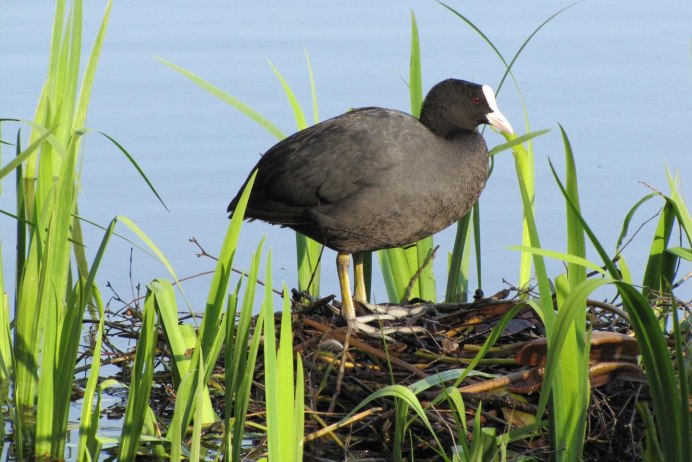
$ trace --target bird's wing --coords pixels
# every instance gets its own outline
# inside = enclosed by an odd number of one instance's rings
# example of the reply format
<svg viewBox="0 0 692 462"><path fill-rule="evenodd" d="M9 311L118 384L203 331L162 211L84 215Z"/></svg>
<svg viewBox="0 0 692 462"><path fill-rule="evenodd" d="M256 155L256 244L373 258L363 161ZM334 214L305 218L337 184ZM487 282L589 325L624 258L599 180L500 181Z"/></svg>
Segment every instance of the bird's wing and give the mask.
<svg viewBox="0 0 692 462"><path fill-rule="evenodd" d="M386 173L398 160L388 147L383 131L389 130L389 119L415 119L401 112L377 108L363 108L352 111L291 135L268 150L255 167L258 171L246 214L250 218L257 218L279 224L296 224L296 220L304 220L304 209L338 202L373 183L375 179ZM234 209L239 195L229 204L229 212ZM398 125L392 120L391 126Z"/></svg>

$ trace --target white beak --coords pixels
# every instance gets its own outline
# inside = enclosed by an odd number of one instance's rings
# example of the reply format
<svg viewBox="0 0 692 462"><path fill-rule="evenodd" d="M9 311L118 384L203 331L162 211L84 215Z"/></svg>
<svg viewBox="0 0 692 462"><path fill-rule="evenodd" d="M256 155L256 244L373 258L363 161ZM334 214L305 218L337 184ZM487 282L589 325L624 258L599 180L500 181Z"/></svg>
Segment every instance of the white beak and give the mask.
<svg viewBox="0 0 692 462"><path fill-rule="evenodd" d="M487 118L490 124L499 130L510 134L514 133L512 126L503 114L499 110L493 90L487 85L483 85L482 90L489 105L492 111L486 115Z"/></svg>

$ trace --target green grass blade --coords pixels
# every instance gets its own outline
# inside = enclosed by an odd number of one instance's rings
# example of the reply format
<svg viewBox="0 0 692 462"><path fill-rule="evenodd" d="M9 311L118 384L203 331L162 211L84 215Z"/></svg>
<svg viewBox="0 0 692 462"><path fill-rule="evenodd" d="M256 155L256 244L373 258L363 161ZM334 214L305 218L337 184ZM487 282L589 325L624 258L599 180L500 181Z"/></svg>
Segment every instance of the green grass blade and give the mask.
<svg viewBox="0 0 692 462"><path fill-rule="evenodd" d="M631 321L636 336L651 392L661 446L665 461L690 461L690 435L689 416L684 416L688 411L688 405L686 397L681 398L676 382L675 374L665 338L657 325L657 320L648 302L644 297L635 287L620 281L615 282Z"/></svg>
<svg viewBox="0 0 692 462"><path fill-rule="evenodd" d="M87 110L90 99L97 66L103 45L111 11L112 1L108 0L102 21L89 57L84 74L76 107L76 112L72 124L72 130L77 130L83 128L86 122ZM81 43L79 48L76 49L76 55L79 56L81 51Z"/></svg>
<svg viewBox="0 0 692 462"><path fill-rule="evenodd" d="M414 117L419 118L423 101L422 78L421 64L420 47L420 43L416 18L414 13L411 11L411 41L410 62L409 85L410 102L411 108L411 113Z"/></svg>
<svg viewBox="0 0 692 462"><path fill-rule="evenodd" d="M226 316L227 337L225 356L225 405L226 431L232 435L230 444L231 460L240 462L243 439L253 375L263 326L264 313L260 312L255 325L253 335L250 341L252 314L254 304L257 279L261 258L263 239L254 254L243 299L240 315L235 329L235 316L236 304L232 297L229 301Z"/></svg>
<svg viewBox="0 0 692 462"><path fill-rule="evenodd" d="M137 171L149 187L152 192L161 203L165 210L169 212L169 210L165 203L145 173L139 165L134 158L123 146L113 138L107 134L103 132L98 132L109 140L125 155L128 160Z"/></svg>
<svg viewBox="0 0 692 462"><path fill-rule="evenodd" d="M300 354L296 352L295 397L293 406L294 412L293 427L295 430L293 437L293 442L295 454L294 459L299 462L303 460L303 443L305 427L304 423L305 413L305 408L304 401L305 399L303 363Z"/></svg>
<svg viewBox="0 0 692 462"><path fill-rule="evenodd" d="M530 173L532 169L530 159L526 159L527 153L522 144L513 148L518 181L523 205L524 221L524 228L523 241L528 239L530 247L541 248L537 227L533 210L533 194L529 184L534 176ZM535 255L524 254L533 259L539 291L540 303L538 312L544 323L549 337L552 332L555 314L553 309L552 296L545 263L541 255ZM527 282L530 274L525 272L528 265L522 264L520 277L523 285ZM506 138L511 139L514 135L510 135Z"/></svg>
<svg viewBox="0 0 692 462"><path fill-rule="evenodd" d="M305 50L305 54L308 71L310 85L313 114L313 120L316 125L319 121L319 114L318 109L317 94L314 76L310 58L309 57L307 50Z"/></svg>
<svg viewBox="0 0 692 462"><path fill-rule="evenodd" d="M208 399L208 390L202 377L204 369L204 357L202 353L197 356L197 363L195 368L196 374L195 386L193 395L195 400L193 425L190 446L190 460L207 460L201 458L201 443L202 423L204 420L203 410L205 401L204 402L205 394Z"/></svg>
<svg viewBox="0 0 692 462"><path fill-rule="evenodd" d="M680 403L684 405L685 402L689 402L689 385L688 381L690 377L689 357L686 357L686 352L683 345L683 335L681 331L681 325L679 320L677 306L672 309L673 333L673 337L675 344L675 356L677 372L677 380L679 387L679 391ZM680 419L680 426L679 431L684 442L685 435L692 435L692 424L690 414L683 409L679 411ZM681 448L685 460L692 460L692 441L689 444ZM673 300L676 300L671 288L667 291L670 293Z"/></svg>
<svg viewBox="0 0 692 462"><path fill-rule="evenodd" d="M389 301L395 303L401 303L413 273L409 269L409 263L404 249L399 248L390 249L377 251L388 295ZM419 294L414 290L411 295L415 297Z"/></svg>
<svg viewBox="0 0 692 462"><path fill-rule="evenodd" d="M268 62L272 70L278 78L288 100L294 115L298 130L301 130L307 127L307 123L301 106L295 94L288 83L283 76L273 64L269 60Z"/></svg>
<svg viewBox="0 0 692 462"><path fill-rule="evenodd" d="M157 60L174 70L180 73L202 88L213 94L216 97L229 104L242 113L253 120L269 132L278 139L285 139L285 134L267 119L258 112L236 98L193 73L173 63L161 58L156 57Z"/></svg>
<svg viewBox="0 0 692 462"><path fill-rule="evenodd" d="M71 394L69 382L57 381L55 371L60 371L61 360L66 360L65 356L70 351L61 349L59 332L63 331L64 325L71 326L74 320L74 311L71 304L66 311L63 306L64 294L68 292L68 285L70 258L70 229L72 213L76 203L76 191L74 180L76 157L75 152L70 152L62 165L56 189L53 190L53 205L47 228L45 258L39 278L37 306L39 323L42 327L45 340L39 373L39 389L36 417L36 433L35 450L38 455L61 458L65 435L59 430L67 425L67 416L63 414L64 403L54 402L53 396L62 397L65 401ZM78 331L61 334L74 336ZM75 356L68 356L68 361L74 361ZM33 286L25 290L37 290Z"/></svg>
<svg viewBox="0 0 692 462"><path fill-rule="evenodd" d="M51 137L52 137L55 131L55 127L49 130L46 130L37 138L24 150L16 156L7 164L0 169L0 179L4 178L8 174L16 169L24 162L46 141Z"/></svg>
<svg viewBox="0 0 692 462"><path fill-rule="evenodd" d="M99 314L99 323L95 335L92 356L92 360L87 381L82 400L82 405L81 416L79 426L79 438L77 450L77 460L98 460L97 448L93 444L98 426L98 420L99 416L98 412L95 413L94 399L98 385L104 324L105 324L105 316L103 302L98 291L94 286L94 298Z"/></svg>
<svg viewBox="0 0 692 462"><path fill-rule="evenodd" d="M418 267L413 271L413 275L420 271L417 282L418 292L418 297L424 300L435 302L437 299L436 290L436 286L431 257L434 247L433 237L430 236L417 242L415 247L416 255L415 261L418 263Z"/></svg>
<svg viewBox="0 0 692 462"><path fill-rule="evenodd" d="M509 249L547 257L558 260L563 261L572 265L579 266L583 268L586 268L604 275L608 273L595 263L588 260L582 257L579 257L571 254L539 248L520 246L511 246Z"/></svg>
<svg viewBox="0 0 692 462"><path fill-rule="evenodd" d="M468 287L468 273L464 271L464 257L468 257L468 252L469 234L472 214L468 213L458 221L456 235L452 254L449 265L447 285L446 289L445 302L450 303L459 303L465 300Z"/></svg>
<svg viewBox="0 0 692 462"><path fill-rule="evenodd" d="M142 323L131 375L131 381L118 452L118 460L125 461L134 461L142 432L145 416L144 411L147 407L153 381L154 366L153 362L157 339L157 326L154 291L148 290L144 305Z"/></svg>
<svg viewBox="0 0 692 462"><path fill-rule="evenodd" d="M645 297L653 299L666 292L669 283L674 280L677 260L676 256L666 251L672 234L675 215L673 208L670 202L666 201L660 213L659 219L652 242L642 284L644 285L643 292Z"/></svg>
<svg viewBox="0 0 692 462"><path fill-rule="evenodd" d="M303 419L303 401L304 397L302 364L298 356L298 374L294 373L290 301L288 289L284 286L279 345L278 350L276 345L271 282L271 251L267 258L267 275L265 279L265 297L262 308L265 318L264 333L265 389L268 461L292 461L299 462L302 458L303 425L297 426Z"/></svg>
<svg viewBox="0 0 692 462"><path fill-rule="evenodd" d="M565 360L562 354L569 332L573 329L574 321L580 310L582 310L587 297L595 290L612 280L604 278L600 279L586 280L571 289L558 313L554 326L554 330L549 340L548 356L546 361L545 372L537 414L540 419L547 404L551 389L556 384L555 377L559 369L559 362Z"/></svg>
<svg viewBox="0 0 692 462"><path fill-rule="evenodd" d="M197 383L200 377L200 372L198 368L199 360L191 363L191 368L183 378L176 392L176 398L173 417L170 423L166 438L170 443L171 448L170 457L170 461L181 461L182 457L183 439L189 422L192 417L194 399L194 395L193 390L197 390Z"/></svg>
<svg viewBox="0 0 692 462"><path fill-rule="evenodd" d="M666 251L680 258L684 259L688 261L692 261L692 250L691 250L687 248L677 247L673 247L675 248L670 248L666 249Z"/></svg>
<svg viewBox="0 0 692 462"><path fill-rule="evenodd" d="M621 276L612 260L608 255L604 248L599 241L580 213L578 207L573 202L557 174L551 161L549 159L549 165L555 180L563 195L569 207L582 226L585 233L586 234L602 260L608 272L613 279L620 280Z"/></svg>
<svg viewBox="0 0 692 462"><path fill-rule="evenodd" d="M132 232L152 251L154 255L163 265L174 280L180 292L189 307L189 304L182 289L175 271L168 259L153 241L131 220L127 216L120 215L116 217L117 221L126 226Z"/></svg>
<svg viewBox="0 0 692 462"><path fill-rule="evenodd" d="M530 132L520 136L515 137L504 143L494 146L489 152L489 156L493 156L508 149L512 149L516 146L520 145L532 139L550 132L550 129L543 129Z"/></svg>
<svg viewBox="0 0 692 462"><path fill-rule="evenodd" d="M280 419L281 405L277 391L277 366L274 311L273 306L273 295L270 290L271 284L271 250L267 255L265 275L265 292L261 310L264 314L265 319L264 326L264 352L265 392L267 439L267 450L270 462L280 460L281 454L288 454L288 448L282 448L283 439L281 435Z"/></svg>
<svg viewBox="0 0 692 462"><path fill-rule="evenodd" d="M453 8L445 3L438 0L439 5L440 4L464 22L470 27L488 44L504 65L507 70L511 69L510 66L504 58L501 52L497 48L494 44L476 25L463 15ZM497 90L499 91L499 87Z"/></svg>
<svg viewBox="0 0 692 462"><path fill-rule="evenodd" d="M55 439L52 445L52 454L57 455L64 454L64 436L67 431L67 425L70 408L70 397L72 393L72 386L76 364L74 358L78 357L78 349L81 338L82 321L88 301L93 299L92 294L95 287L94 283L95 277L117 221L112 220L102 240L91 267L90 271L85 279L79 281L76 287L69 296L65 313L59 320L57 325L59 337L55 357L56 366L53 379L54 387L53 394L55 398L52 411L46 414L53 418L52 427L52 434ZM46 418L40 415L37 420ZM41 409L44 413L46 409Z"/></svg>
<svg viewBox="0 0 692 462"><path fill-rule="evenodd" d="M584 0L580 0L568 5L550 16L537 27L532 32L524 41L508 64L501 80L498 85L498 91L502 86L514 65L517 60L530 41L536 36L539 31L556 17Z"/></svg>
<svg viewBox="0 0 692 462"><path fill-rule="evenodd" d="M166 340L170 349L172 358L171 367L173 371L173 384L178 390L183 379L190 371L192 361L196 360L195 364L199 364L199 359L194 354L191 359L186 352L197 349L197 336L192 326L178 323L178 311L175 299L175 292L170 282L160 279L151 282L148 287L154 294L154 304L161 323ZM199 383L206 383L203 377L195 382L197 386L192 397L186 396L182 393L177 393L176 399L182 401L194 399L196 416L195 427L199 424L210 424L217 421L218 417L214 411L209 393L209 389L205 387L199 388ZM195 367L195 374L204 374L204 368L200 371L199 367ZM193 405L189 402L188 407Z"/></svg>
<svg viewBox="0 0 692 462"><path fill-rule="evenodd" d="M566 205L567 229L567 249L568 253L580 258L585 258L586 254L584 232L578 217L580 213L579 196L576 165L570 142L562 125L559 125L563 140L565 152L566 164L566 190L575 206L575 211ZM583 265L568 263L568 276L570 287L575 287L580 283L586 279L586 271ZM585 317L577 319L577 324L582 325L581 321L585 321Z"/></svg>
<svg viewBox="0 0 692 462"><path fill-rule="evenodd" d="M616 246L616 250L619 254L622 244L627 235L631 221L639 207L650 199L657 196L656 193L650 193L639 200L628 212L623 222L622 229L617 241Z"/></svg>
<svg viewBox="0 0 692 462"><path fill-rule="evenodd" d="M477 202L472 209L473 216L472 221L474 244L475 254L478 289L482 291L482 270L481 247L481 232L480 203ZM469 264L464 263L467 272L468 272Z"/></svg>
<svg viewBox="0 0 692 462"><path fill-rule="evenodd" d="M293 348L293 338L291 326L290 293L288 289L284 283L283 292L283 306L281 315L280 334L278 349L276 353L277 381L273 385L277 388L275 392L278 398L278 403L282 404L278 411L279 428L282 441L281 446L284 450L286 455L291 454L294 458L297 454L298 439L296 435L300 432L294 425L298 410L295 406L295 386L299 384L294 373ZM303 383L301 378L300 386Z"/></svg>
<svg viewBox="0 0 692 462"><path fill-rule="evenodd" d="M155 305L166 341L171 353L172 360L170 364L172 372L174 386L178 387L182 379L190 369L190 363L191 359L188 354L188 343L183 332L183 326L179 324L177 304L176 305L174 289L172 285L168 280L158 279L153 281L148 285L148 289L153 293L155 301Z"/></svg>
<svg viewBox="0 0 692 462"><path fill-rule="evenodd" d="M444 449L441 445L437 436L420 402L415 394L408 388L401 385L389 385L374 392L362 401L350 412L342 420L346 420L360 409L375 400L390 397L400 400L406 404L408 408L412 409L433 437L437 445L438 451L444 455Z"/></svg>
<svg viewBox="0 0 692 462"><path fill-rule="evenodd" d="M669 198L672 203L676 215L686 235L688 244L692 245L692 217L688 208L683 198L678 189L679 178L677 174L675 178L671 175L670 170L666 167L666 174L671 192Z"/></svg>
<svg viewBox="0 0 692 462"><path fill-rule="evenodd" d="M11 377L13 370L13 354L10 327L10 320L8 299L5 295L4 286L4 273L2 263L2 258L0 258L0 383L6 383ZM0 256L3 254L0 250Z"/></svg>
<svg viewBox="0 0 692 462"><path fill-rule="evenodd" d="M242 194L229 225L218 259L207 299L206 308L199 335L202 352L211 364L217 359L211 358L210 351L217 337L221 320L221 315L225 300L231 273L233 261L248 200L256 175L256 171L250 178Z"/></svg>

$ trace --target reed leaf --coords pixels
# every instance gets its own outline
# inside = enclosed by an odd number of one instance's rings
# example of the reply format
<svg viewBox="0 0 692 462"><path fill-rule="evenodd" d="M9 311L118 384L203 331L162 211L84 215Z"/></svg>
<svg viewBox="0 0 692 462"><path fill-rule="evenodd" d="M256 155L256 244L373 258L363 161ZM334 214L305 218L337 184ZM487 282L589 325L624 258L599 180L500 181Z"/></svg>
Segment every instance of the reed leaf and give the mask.
<svg viewBox="0 0 692 462"><path fill-rule="evenodd" d="M131 154L116 140L109 135L103 132L99 131L99 133L105 137L114 144L127 159L130 163L137 171L142 179L146 184L162 205L166 211L170 211L167 206L150 180Z"/></svg>
<svg viewBox="0 0 692 462"><path fill-rule="evenodd" d="M411 44L409 74L409 90L411 113L414 117L419 118L423 102L422 77L421 69L420 42L416 18L414 13L411 11Z"/></svg>
<svg viewBox="0 0 692 462"><path fill-rule="evenodd" d="M667 166L666 169L666 174L670 190L669 202L671 202L677 218L682 228L687 239L688 244L692 246L692 216L682 196L679 191L679 175L677 174L673 176Z"/></svg>
<svg viewBox="0 0 692 462"><path fill-rule="evenodd" d="M94 400L98 386L101 358L101 352L103 340L103 333L105 321L105 312L101 296L97 288L94 287L93 293L99 315L99 321L94 338L94 346L92 352L92 358L87 381L82 400L81 418L79 424L79 438L77 450L77 460L98 460L100 449L96 441L96 434L98 429L100 405L94 406Z"/></svg>
<svg viewBox="0 0 692 462"><path fill-rule="evenodd" d="M519 246L510 246L508 250L515 250L532 254L539 255L568 263L574 265L589 269L603 275L607 275L607 272L597 264L584 258L567 253L538 248Z"/></svg>
<svg viewBox="0 0 692 462"><path fill-rule="evenodd" d="M624 240L627 236L631 222L638 208L652 198L656 197L656 193L651 193L641 198L641 199L629 210L624 219L622 229L617 241L616 246L616 251L619 253Z"/></svg>
<svg viewBox="0 0 692 462"><path fill-rule="evenodd" d="M297 354L297 367L294 372L290 302L288 288L284 284L279 344L277 350L275 338L273 304L271 287L267 283L263 308L265 318L264 331L265 385L265 395L267 418L267 440L269 461L301 461L303 441L304 384L302 362ZM271 271L271 252L267 260L267 276Z"/></svg>
<svg viewBox="0 0 692 462"><path fill-rule="evenodd" d="M118 461L129 461L134 460L141 436L153 380L155 349L158 335L157 330L157 319L155 307L155 292L148 288L145 300L141 328L133 365L127 403L118 451Z"/></svg>
<svg viewBox="0 0 692 462"><path fill-rule="evenodd" d="M602 260L611 278L615 280L620 280L621 276L616 267L613 261L609 256L587 223L582 216L577 205L576 206L556 172L552 163L549 158L549 165L554 178L565 199L567 204L574 215L579 222L587 236Z"/></svg>
<svg viewBox="0 0 692 462"><path fill-rule="evenodd" d="M664 294L670 282L674 279L676 270L677 258L674 254L666 251L668 247L672 233L675 219L675 214L672 206L670 202L666 201L660 213L659 219L651 245L643 280L643 295L652 300L657 298L660 294ZM661 322L661 327L665 327L665 321L666 317L664 316Z"/></svg>
<svg viewBox="0 0 692 462"><path fill-rule="evenodd" d="M279 401L278 388L275 329L275 319L273 305L273 295L270 289L272 284L271 255L271 249L267 256L265 270L265 292L261 310L265 318L263 327L264 339L263 345L264 349L265 395L267 438L267 449L269 462L280 460L281 455L291 456L292 452L288 447L282 447L283 441L281 434L281 416L283 412L285 422L286 412ZM286 385L292 388L293 383Z"/></svg>
<svg viewBox="0 0 692 462"><path fill-rule="evenodd" d="M4 283L4 274L2 260L0 257L0 383L6 383L11 377L14 370L13 361L13 353L11 340L9 307L8 298L5 292ZM0 391L0 399L6 400L5 392ZM0 256L2 254L0 244Z"/></svg>
<svg viewBox="0 0 692 462"><path fill-rule="evenodd" d="M559 412L553 416L560 418L561 440L557 447L567 447L566 452L559 456L567 460L576 460L582 457L586 427L586 422L590 396L590 383L588 377L590 341L585 341L586 311L586 302L578 309L566 341L558 371L561 393L558 398L562 403L555 403L553 407L559 407ZM581 259L585 259L586 255L584 232L578 217L581 212L580 206L576 164L570 141L562 125L558 124L562 135L565 154L566 190L575 206L574 211L566 203L567 253ZM568 262L566 279L556 279L558 310L562 310L562 303L568 295L586 279L586 268L581 264ZM573 365L568 365L571 358Z"/></svg>
<svg viewBox="0 0 692 462"><path fill-rule="evenodd" d="M442 447L436 434L420 402L415 394L407 387L400 385L390 385L381 388L371 394L357 405L354 409L345 416L343 420L347 420L359 410L374 400L390 397L405 403L406 407L398 410L407 412L409 408L412 409L430 433L435 441L437 446L436 452L442 455L446 454L443 447ZM397 415L396 419L408 419L406 413L403 415ZM443 460L448 460L445 456Z"/></svg>
<svg viewBox="0 0 692 462"><path fill-rule="evenodd" d="M183 75L199 86L233 107L256 122L260 126L265 129L275 137L281 139L285 138L285 134L277 127L257 111L233 96L193 73L171 62L159 57L155 57L158 61Z"/></svg>
<svg viewBox="0 0 692 462"><path fill-rule="evenodd" d="M467 250L469 246L472 214L468 213L458 221L457 226L454 246L450 258L448 268L448 275L445 299L445 303L460 303L465 301L468 288L468 263L469 259Z"/></svg>
<svg viewBox="0 0 692 462"><path fill-rule="evenodd" d="M689 461L691 456L690 443L690 424L688 410L687 396L681 397L680 390L676 383L676 378L666 341L661 331L657 326L657 320L646 298L632 285L619 281L615 282L629 316L637 339L651 392L661 448L665 461ZM687 380L682 375L679 380Z"/></svg>
<svg viewBox="0 0 692 462"><path fill-rule="evenodd" d="M0 180L8 174L15 170L33 154L36 150L42 146L44 142L51 138L53 143L57 143L57 141L54 137L55 127L49 130L44 130L42 134L37 138L24 150L18 153L13 159L0 169ZM20 145L19 140L19 134L17 144L18 150Z"/></svg>
<svg viewBox="0 0 692 462"><path fill-rule="evenodd" d="M543 129L530 132L524 134L511 139L508 141L495 146L489 151L489 156L493 156L502 152L506 150L512 149L516 146L520 145L532 139L550 132L550 129Z"/></svg>
<svg viewBox="0 0 692 462"><path fill-rule="evenodd" d="M621 280L621 276L596 237L575 206L558 177L551 162L550 166L557 183L592 244L601 257L612 279L610 280L617 288L629 317L637 340L651 390L661 447L666 461L678 461L689 460L690 454L689 439L690 431L688 418L681 416L688 411L684 399L681 400L666 342L660 328L651 328L659 324L646 298L632 285ZM582 285L598 282L586 280Z"/></svg>
<svg viewBox="0 0 692 462"><path fill-rule="evenodd" d="M251 341L250 332L258 272L261 259L263 239L254 254L243 299L243 303L236 327L235 318L237 302L237 297L230 297L226 315L226 349L224 358L225 364L225 410L226 432L231 436L231 440L227 447L227 453L230 446L231 460L240 461L251 388L264 320L264 312L260 311L256 321Z"/></svg>
<svg viewBox="0 0 692 462"><path fill-rule="evenodd" d="M313 115L313 121L316 125L319 121L319 115L317 97L317 93L313 70L307 49L305 49L306 64L308 71L310 85Z"/></svg>
<svg viewBox="0 0 692 462"><path fill-rule="evenodd" d="M201 347L201 351L207 359L207 367L217 359L210 354L219 334L222 316L221 315L226 297L233 261L246 208L256 175L256 171L250 178L241 196L229 225L220 253L210 287L206 305L205 313L200 330L199 338ZM192 362L197 361L193 354Z"/></svg>

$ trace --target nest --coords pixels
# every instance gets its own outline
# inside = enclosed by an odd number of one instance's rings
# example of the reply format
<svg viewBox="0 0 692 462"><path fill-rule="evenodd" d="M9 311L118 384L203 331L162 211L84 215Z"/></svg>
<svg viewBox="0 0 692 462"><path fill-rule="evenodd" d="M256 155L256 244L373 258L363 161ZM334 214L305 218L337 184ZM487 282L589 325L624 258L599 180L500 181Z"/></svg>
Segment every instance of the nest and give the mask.
<svg viewBox="0 0 692 462"><path fill-rule="evenodd" d="M393 384L407 386L445 374L449 381L416 394L436 436L411 411L402 452L405 460L439 460L436 438L447 453L463 439L470 441L475 421L501 435L535 422L546 357L545 331L535 312L521 300L507 298L511 292L507 290L488 298L478 297L474 302L463 304L412 304L401 307L417 314L386 325L400 331L379 336L353 332L346 326L332 297L307 303L303 300L293 300L293 319L294 351L300 353L304 366L305 406L305 460L335 461L350 460L392 460L395 443L396 410L393 398L376 399L362 407L358 406L376 391ZM620 309L602 302L589 301L589 321L593 330L590 367L591 393L584 460L641 460L645 429L635 408L637 402L650 400L643 373L637 364L636 341L631 337L626 316ZM553 450L544 432L508 443L508 459L531 456L538 460L547 460ZM151 399L151 407L162 421L168 421L173 413L174 395L170 372L157 373ZM264 363L259 351L247 422L266 425L263 386ZM519 311L505 326L491 347L461 383L454 382L474 359L505 314L514 309ZM468 434L460 434L460 416L442 396L444 387L455 385L463 398ZM220 358L210 386L213 405L221 417L224 409L223 362ZM246 459L259 459L267 448L262 433L249 434ZM216 424L207 429L205 437L218 443L223 428ZM166 346L162 336L159 346L161 365L167 361ZM125 360L121 373L126 383L128 373ZM547 410L542 419L550 417Z"/></svg>

